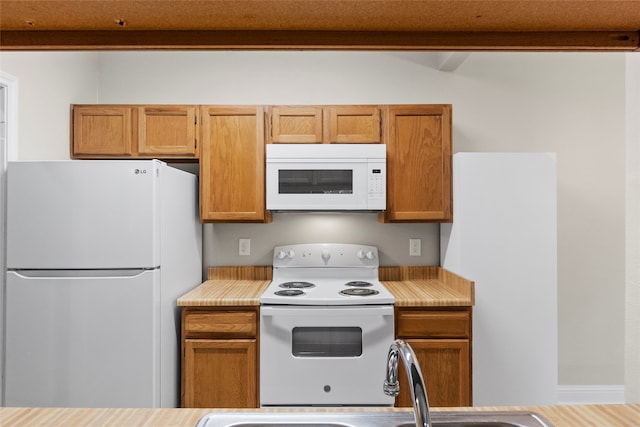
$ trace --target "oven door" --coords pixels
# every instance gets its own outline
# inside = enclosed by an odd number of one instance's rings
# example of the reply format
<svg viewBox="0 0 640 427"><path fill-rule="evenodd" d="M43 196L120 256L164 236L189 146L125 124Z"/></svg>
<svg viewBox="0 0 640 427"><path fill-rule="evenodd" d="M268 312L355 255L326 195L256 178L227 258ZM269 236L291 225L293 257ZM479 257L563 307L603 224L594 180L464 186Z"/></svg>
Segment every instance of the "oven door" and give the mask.
<svg viewBox="0 0 640 427"><path fill-rule="evenodd" d="M387 354L394 337L393 306L362 306L336 307L314 306L262 306L260 329L260 396L261 406L369 406L393 406L394 398L383 393Z"/></svg>

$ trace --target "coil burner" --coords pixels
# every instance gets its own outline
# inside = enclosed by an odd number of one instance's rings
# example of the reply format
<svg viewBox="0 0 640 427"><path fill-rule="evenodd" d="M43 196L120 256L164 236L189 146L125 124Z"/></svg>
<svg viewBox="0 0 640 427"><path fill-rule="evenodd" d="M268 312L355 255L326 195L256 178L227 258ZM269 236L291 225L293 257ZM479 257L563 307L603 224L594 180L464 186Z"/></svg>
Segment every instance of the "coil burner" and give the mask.
<svg viewBox="0 0 640 427"><path fill-rule="evenodd" d="M303 281L293 281L289 282L285 282L280 284L279 287L287 289L299 289L312 288L316 286L312 283Z"/></svg>
<svg viewBox="0 0 640 427"><path fill-rule="evenodd" d="M345 286L359 287L370 287L374 285L370 282L364 281L351 281L346 283L345 282Z"/></svg>
<svg viewBox="0 0 640 427"><path fill-rule="evenodd" d="M260 306L272 306L272 308L284 308L294 306L316 306L321 307L344 306L361 306L365 307L386 305L393 306L394 300L393 296L383 285L379 279L379 261L377 248L372 246L335 243L309 243L281 246L275 246L273 253L273 267L271 281L260 296Z"/></svg>
<svg viewBox="0 0 640 427"><path fill-rule="evenodd" d="M286 289L284 290L277 291L273 294L280 296L290 297L291 296L298 296L303 295L306 293L305 292L299 289Z"/></svg>
<svg viewBox="0 0 640 427"><path fill-rule="evenodd" d="M379 293L378 291L373 289L359 288L350 288L342 290L339 292L341 295L350 296L361 296L363 297L376 295Z"/></svg>

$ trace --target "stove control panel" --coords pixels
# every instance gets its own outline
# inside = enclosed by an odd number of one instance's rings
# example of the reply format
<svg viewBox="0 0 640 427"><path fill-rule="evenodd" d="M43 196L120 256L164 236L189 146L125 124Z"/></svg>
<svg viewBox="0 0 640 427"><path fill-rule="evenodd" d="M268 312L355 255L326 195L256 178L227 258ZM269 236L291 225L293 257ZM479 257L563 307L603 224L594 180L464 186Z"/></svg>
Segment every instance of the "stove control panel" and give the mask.
<svg viewBox="0 0 640 427"><path fill-rule="evenodd" d="M288 258L292 260L295 256L295 251L291 250L286 251L282 249L280 249L275 256L276 257L280 260L283 260ZM273 252L276 253L276 251Z"/></svg>
<svg viewBox="0 0 640 427"><path fill-rule="evenodd" d="M357 253L357 257L360 259L362 259L366 258L370 260L374 259L375 257L375 255L373 251L369 250L365 252L363 250L359 250Z"/></svg>
<svg viewBox="0 0 640 427"><path fill-rule="evenodd" d="M330 243L312 243L308 244L298 244L274 247L273 266L276 267L378 267L379 265L377 248L373 246L352 244Z"/></svg>

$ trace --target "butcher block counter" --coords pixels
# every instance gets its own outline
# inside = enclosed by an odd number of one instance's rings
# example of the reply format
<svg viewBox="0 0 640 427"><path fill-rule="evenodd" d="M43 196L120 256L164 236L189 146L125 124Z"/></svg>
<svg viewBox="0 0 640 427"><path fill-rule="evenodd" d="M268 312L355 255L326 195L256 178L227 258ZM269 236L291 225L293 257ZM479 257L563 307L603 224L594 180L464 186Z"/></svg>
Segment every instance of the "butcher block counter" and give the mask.
<svg viewBox="0 0 640 427"><path fill-rule="evenodd" d="M199 418L210 412L225 411L221 409L89 409L60 408L0 408L0 424L4 427L40 426L55 427L61 426L70 427L81 426L122 427L152 426L157 427L185 427L194 426ZM640 405L593 405L497 408L463 408L454 410L526 410L538 413L545 417L556 427L632 427L640 425ZM397 409L377 409L381 411L397 411ZM371 407L366 411L373 411ZM439 407L432 410L439 411Z"/></svg>
<svg viewBox="0 0 640 427"><path fill-rule="evenodd" d="M474 286L472 282L436 266L418 266L412 267L402 266L394 267L379 267L379 277L383 284L394 296L396 307L469 307L474 305ZM241 266L239 267L210 267L208 271L208 280L178 299L177 304L182 307L241 306L258 306L260 296L271 280L272 266Z"/></svg>
<svg viewBox="0 0 640 427"><path fill-rule="evenodd" d="M177 305L183 307L237 306L259 306L259 297L271 281L272 271L272 266L239 266L235 267L209 267L208 272L208 280L203 283L177 300Z"/></svg>

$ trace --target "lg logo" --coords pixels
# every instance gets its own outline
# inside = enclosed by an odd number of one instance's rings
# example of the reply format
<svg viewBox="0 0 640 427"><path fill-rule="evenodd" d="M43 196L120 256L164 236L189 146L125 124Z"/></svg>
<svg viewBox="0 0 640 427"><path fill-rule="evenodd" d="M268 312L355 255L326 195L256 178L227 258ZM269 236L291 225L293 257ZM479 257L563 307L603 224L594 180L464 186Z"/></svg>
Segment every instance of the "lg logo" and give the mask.
<svg viewBox="0 0 640 427"><path fill-rule="evenodd" d="M145 174L147 173L146 169L135 169L134 173L137 174Z"/></svg>

